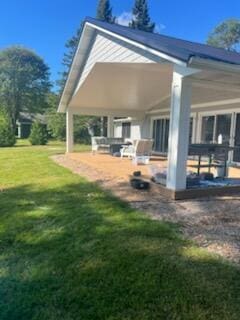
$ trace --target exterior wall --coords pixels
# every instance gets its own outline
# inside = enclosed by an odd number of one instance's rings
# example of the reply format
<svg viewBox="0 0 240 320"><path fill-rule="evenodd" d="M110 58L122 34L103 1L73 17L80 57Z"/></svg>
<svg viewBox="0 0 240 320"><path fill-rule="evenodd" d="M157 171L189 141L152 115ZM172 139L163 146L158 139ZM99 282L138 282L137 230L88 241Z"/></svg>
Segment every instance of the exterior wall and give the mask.
<svg viewBox="0 0 240 320"><path fill-rule="evenodd" d="M141 133L141 131L142 121L134 120L131 123L131 139L134 140L140 139L142 138Z"/></svg>
<svg viewBox="0 0 240 320"><path fill-rule="evenodd" d="M235 104L231 105L219 107L192 108L191 115L193 119L192 139L192 143L201 143L202 119L203 116L217 115L224 114L231 114L230 146L234 146L235 140L236 117L240 112L240 106ZM168 118L170 117L169 111L165 111L161 112L156 112L153 114L148 114L143 121L131 120L131 139L152 138L153 130L153 119ZM122 133L122 122L118 122L114 124L114 136L121 137ZM232 155L230 155L230 161L232 161Z"/></svg>
<svg viewBox="0 0 240 320"><path fill-rule="evenodd" d="M122 122L115 122L114 125L114 137L119 138L123 137L122 136Z"/></svg>
<svg viewBox="0 0 240 320"><path fill-rule="evenodd" d="M118 121L114 123L114 137L122 137L122 123L125 122L130 122L131 124L131 134L130 139L135 140L143 138L142 134L143 122L144 121L134 120L127 120L125 121Z"/></svg>

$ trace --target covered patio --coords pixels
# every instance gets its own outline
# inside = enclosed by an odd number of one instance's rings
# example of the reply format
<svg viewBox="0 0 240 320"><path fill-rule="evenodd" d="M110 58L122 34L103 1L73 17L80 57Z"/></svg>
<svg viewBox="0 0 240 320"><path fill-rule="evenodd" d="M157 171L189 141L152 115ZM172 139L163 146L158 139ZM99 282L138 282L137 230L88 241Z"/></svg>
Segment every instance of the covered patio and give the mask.
<svg viewBox="0 0 240 320"><path fill-rule="evenodd" d="M65 159L72 161L76 167L80 169L81 175L86 170L87 177L96 182L100 182L100 184L107 184L107 189L114 190L114 193L121 196L122 192L124 193L124 198L128 192L131 199L134 194L134 198L138 199L147 198L159 198L164 197L175 200L180 200L201 197L207 197L213 195L233 195L240 192L240 186L209 187L205 189L187 189L175 192L153 182L150 168L151 166L166 169L168 165L168 161L165 157L157 156L152 156L148 165L135 165L130 159L126 158L121 159L117 157L114 157L108 154L93 154L90 152L77 153L68 153ZM133 176L133 171L141 171L141 178L150 183L150 189L146 192L140 192L137 190L130 192L130 180ZM240 177L240 168L229 168L229 172L228 174L229 178L234 180ZM187 160L187 170L196 171L198 170L191 166L197 162L194 160ZM214 175L216 169L210 170Z"/></svg>
<svg viewBox="0 0 240 320"><path fill-rule="evenodd" d="M114 118L122 118L131 117L139 123L139 138L152 138L151 118L158 114L164 115L169 114L170 119L167 157L168 161L164 160L159 162L167 168L167 176L166 191L175 194L186 190L186 183L191 113L195 112L197 117L201 111L216 108L220 110L235 110L240 103L240 58L239 54L195 43L163 36L145 33L116 25L112 25L89 18L85 22L84 29L79 44L66 84L60 103L58 111L67 113L67 152L71 153L73 149L73 118L74 114L85 115L104 116L108 117L108 137L114 137ZM86 161L90 166L96 164L114 175L114 171L124 176L129 176L129 171L133 171L130 160L124 159L119 167L119 159L113 159L108 156L98 155L94 157L89 154L78 154L70 157L79 157L79 161ZM233 175L238 175L238 169L232 169ZM199 142L199 137L195 136L195 142ZM147 168L141 168L147 175Z"/></svg>

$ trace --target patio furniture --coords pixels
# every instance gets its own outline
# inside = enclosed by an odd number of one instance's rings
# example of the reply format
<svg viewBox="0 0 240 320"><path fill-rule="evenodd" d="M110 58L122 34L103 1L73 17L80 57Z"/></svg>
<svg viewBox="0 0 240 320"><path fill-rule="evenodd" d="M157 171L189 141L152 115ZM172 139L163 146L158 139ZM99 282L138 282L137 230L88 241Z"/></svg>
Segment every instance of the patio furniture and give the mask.
<svg viewBox="0 0 240 320"><path fill-rule="evenodd" d="M115 144L111 144L109 149L109 153L112 155L116 154L117 153L121 154L120 153L120 151L123 145L123 143L113 143Z"/></svg>
<svg viewBox="0 0 240 320"><path fill-rule="evenodd" d="M101 137L92 137L92 153L101 152L105 153L109 153L111 145L119 145L119 150L124 142L124 139L122 138Z"/></svg>
<svg viewBox="0 0 240 320"><path fill-rule="evenodd" d="M126 156L133 159L137 162L138 158L144 158L149 160L150 157L152 152L153 144L153 140L151 139L142 139L138 140L133 141L133 145L123 146L124 147L120 150L121 154L121 158L124 158L122 157Z"/></svg>
<svg viewBox="0 0 240 320"><path fill-rule="evenodd" d="M201 168L207 168L209 173L211 172L211 168L217 168L217 169L219 173L221 172L221 174L217 174L220 176L225 177L227 176L227 164L229 151L235 150L234 149L234 148L227 145L219 144L193 144L189 146L189 155L192 156L197 156L198 158L198 162L195 166L195 164L191 165L190 166L194 168L197 168L197 174L200 175L200 172ZM202 158L204 157L208 159L207 163L202 163Z"/></svg>

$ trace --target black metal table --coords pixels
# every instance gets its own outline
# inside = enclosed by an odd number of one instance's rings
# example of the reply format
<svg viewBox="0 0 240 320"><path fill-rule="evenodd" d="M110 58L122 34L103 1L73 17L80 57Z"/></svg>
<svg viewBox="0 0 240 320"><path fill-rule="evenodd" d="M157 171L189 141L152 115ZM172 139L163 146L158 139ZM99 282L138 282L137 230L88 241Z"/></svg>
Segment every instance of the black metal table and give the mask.
<svg viewBox="0 0 240 320"><path fill-rule="evenodd" d="M209 173L213 167L224 168L224 176L228 175L227 174L227 166L228 156L230 151L234 150L234 147L231 147L227 145L219 144L191 144L189 147L189 155L192 156L197 156L198 158L198 164L196 165L191 165L191 167L193 167L197 168L197 172L199 176L200 174L200 169L203 168L207 168ZM208 158L208 162L207 164L203 164L201 163L202 159L202 157L206 157Z"/></svg>
<svg viewBox="0 0 240 320"><path fill-rule="evenodd" d="M121 147L122 149L123 143L119 143L121 144L111 144L109 148L109 151L111 155L115 155L113 154L120 152Z"/></svg>

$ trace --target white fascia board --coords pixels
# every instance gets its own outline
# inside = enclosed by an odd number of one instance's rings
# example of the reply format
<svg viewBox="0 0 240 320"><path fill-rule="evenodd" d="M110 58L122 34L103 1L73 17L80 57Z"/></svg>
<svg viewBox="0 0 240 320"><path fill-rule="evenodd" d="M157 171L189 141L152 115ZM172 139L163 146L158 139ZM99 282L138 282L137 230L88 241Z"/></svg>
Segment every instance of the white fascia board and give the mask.
<svg viewBox="0 0 240 320"><path fill-rule="evenodd" d="M60 101L57 112L62 112L62 113L66 112L67 106L69 99L73 92L77 81L78 76L80 73L85 62L85 55L88 50L92 40L95 36L94 29L90 28L85 24L84 28L83 29L81 37L71 66L68 76ZM85 35L87 31L89 31L89 35L87 36ZM81 63L81 59L83 60Z"/></svg>
<svg viewBox="0 0 240 320"><path fill-rule="evenodd" d="M100 27L93 24L89 22L86 22L86 25L88 25L95 29L99 30L102 32L112 36L137 47L146 51L164 60L166 60L175 64L183 66L186 66L187 64L181 60L178 59L161 52L139 43L135 41L131 40L126 37L121 36L115 33Z"/></svg>
<svg viewBox="0 0 240 320"><path fill-rule="evenodd" d="M195 57L191 57L189 62L188 65L189 67L196 68L204 70L209 70L209 69L226 72L235 73L239 74L240 72L240 65L239 65L228 63L217 61L212 60L210 59L206 59Z"/></svg>
<svg viewBox="0 0 240 320"><path fill-rule="evenodd" d="M130 122L134 119L132 117L124 117L126 118L114 119L114 123Z"/></svg>
<svg viewBox="0 0 240 320"><path fill-rule="evenodd" d="M94 108L84 108L72 107L68 109L74 114L92 116L97 116L101 117L106 116L120 117L125 118L132 118L143 119L145 116L145 112L143 111L136 110L116 109L112 109Z"/></svg>

